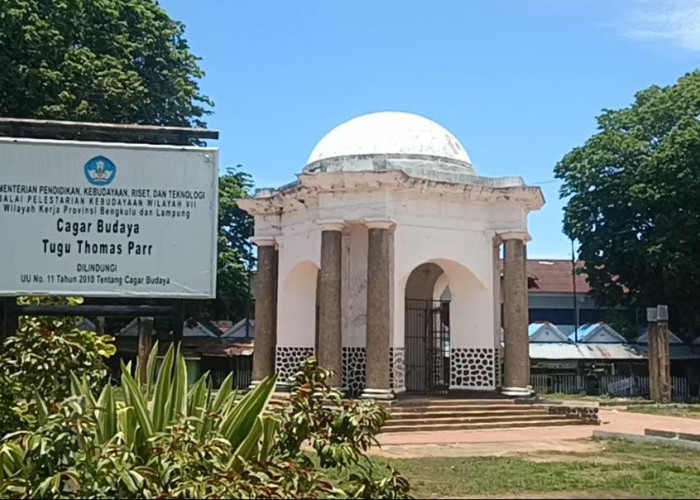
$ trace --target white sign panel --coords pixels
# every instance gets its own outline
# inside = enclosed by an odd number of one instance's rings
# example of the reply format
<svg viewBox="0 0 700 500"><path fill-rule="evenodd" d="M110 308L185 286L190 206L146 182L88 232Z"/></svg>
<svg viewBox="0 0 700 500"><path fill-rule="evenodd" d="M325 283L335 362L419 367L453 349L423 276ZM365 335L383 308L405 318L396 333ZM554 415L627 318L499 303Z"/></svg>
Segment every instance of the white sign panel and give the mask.
<svg viewBox="0 0 700 500"><path fill-rule="evenodd" d="M210 148L136 145L0 138L0 295L35 295L44 294L119 297L134 296L188 298L210 298L215 296L218 187L218 150Z"/></svg>

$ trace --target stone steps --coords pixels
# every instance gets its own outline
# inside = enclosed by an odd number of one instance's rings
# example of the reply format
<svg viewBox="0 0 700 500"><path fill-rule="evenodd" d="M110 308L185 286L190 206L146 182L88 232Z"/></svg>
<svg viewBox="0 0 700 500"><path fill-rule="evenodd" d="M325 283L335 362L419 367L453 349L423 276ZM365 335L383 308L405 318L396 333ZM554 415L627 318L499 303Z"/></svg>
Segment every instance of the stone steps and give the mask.
<svg viewBox="0 0 700 500"><path fill-rule="evenodd" d="M526 405L494 405L490 406L484 405L479 405L457 404L449 406L445 405L432 405L420 406L411 406L407 407L401 406L394 406L387 409L392 413L402 413L406 414L415 413L423 413L428 412L432 413L449 411L450 412L482 412L505 411L526 411L537 407Z"/></svg>
<svg viewBox="0 0 700 500"><path fill-rule="evenodd" d="M538 413L527 415L518 414L503 416L488 416L490 415L476 417L470 416L463 416L456 414L452 416L436 418L432 415L423 417L418 419L390 419L385 423L385 427L412 425L441 424L457 424L462 423L466 424L477 423L486 423L517 422L557 420L563 418L556 415L551 415L546 413Z"/></svg>
<svg viewBox="0 0 700 500"><path fill-rule="evenodd" d="M481 406L497 406L495 405L511 406L517 404L514 399L499 398L485 399L471 399L443 398L439 399L433 398L412 398L408 399L400 399L389 405L393 408L402 407L422 407L429 406L452 407L458 405Z"/></svg>
<svg viewBox="0 0 700 500"><path fill-rule="evenodd" d="M390 415L381 432L407 432L452 431L532 427L594 424L589 413L579 408L566 405L553 406L521 401L498 399L446 399L419 398L406 400L400 400L386 406ZM593 417L597 418L597 408Z"/></svg>
<svg viewBox="0 0 700 500"><path fill-rule="evenodd" d="M551 427L558 426L587 425L585 422L573 419L557 418L556 419L519 421L507 421L509 422L496 421L480 423L459 423L455 424L443 423L435 423L422 425L414 425L412 422L404 425L394 425L390 426L386 425L382 428L382 433L417 432L446 431L482 430L497 429L518 428L531 427Z"/></svg>
<svg viewBox="0 0 700 500"><path fill-rule="evenodd" d="M451 418L471 418L488 417L493 418L500 417L525 416L548 415L546 408L534 408L528 407L520 409L501 409L487 410L489 409L462 411L457 409L447 409L435 411L391 411L390 421L395 420L418 420L428 418L434 419Z"/></svg>

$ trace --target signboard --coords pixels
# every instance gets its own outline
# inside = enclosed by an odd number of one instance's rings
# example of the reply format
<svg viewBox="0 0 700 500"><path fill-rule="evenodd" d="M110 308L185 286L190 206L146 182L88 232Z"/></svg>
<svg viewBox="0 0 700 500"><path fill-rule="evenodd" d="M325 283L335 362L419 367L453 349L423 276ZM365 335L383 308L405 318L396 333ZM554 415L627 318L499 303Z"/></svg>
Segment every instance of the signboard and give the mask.
<svg viewBox="0 0 700 500"><path fill-rule="evenodd" d="M0 138L0 295L67 295L117 297L211 298L215 296L218 187L218 150L210 148L118 144Z"/></svg>

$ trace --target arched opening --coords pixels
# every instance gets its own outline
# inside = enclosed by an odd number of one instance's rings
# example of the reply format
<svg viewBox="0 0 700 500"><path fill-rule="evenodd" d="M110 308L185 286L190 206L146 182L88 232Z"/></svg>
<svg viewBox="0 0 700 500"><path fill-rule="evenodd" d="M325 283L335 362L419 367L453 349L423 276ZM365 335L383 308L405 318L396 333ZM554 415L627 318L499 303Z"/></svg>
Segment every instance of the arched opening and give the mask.
<svg viewBox="0 0 700 500"><path fill-rule="evenodd" d="M405 313L404 317L405 335L405 384L407 392L430 394L446 394L449 387L450 367L450 301L449 282L443 268L434 263L424 263L415 268L410 274L405 287Z"/></svg>
<svg viewBox="0 0 700 500"><path fill-rule="evenodd" d="M318 267L313 263L306 261L296 265L288 275L284 283L281 299L284 303L280 306L284 313L279 323L279 330L287 341L294 342L290 345L309 345L313 334L314 346L317 353L318 347L318 289L320 275Z"/></svg>

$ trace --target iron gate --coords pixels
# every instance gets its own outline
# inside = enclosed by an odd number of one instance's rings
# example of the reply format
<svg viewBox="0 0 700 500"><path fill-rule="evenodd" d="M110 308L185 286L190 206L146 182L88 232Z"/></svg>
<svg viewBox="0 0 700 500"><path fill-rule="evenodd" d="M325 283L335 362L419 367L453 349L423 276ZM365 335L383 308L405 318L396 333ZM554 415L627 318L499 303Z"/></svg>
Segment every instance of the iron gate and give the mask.
<svg viewBox="0 0 700 500"><path fill-rule="evenodd" d="M435 301L406 299L405 308L405 379L406 391L431 395L446 395L449 387L450 358L449 319L449 301Z"/></svg>

